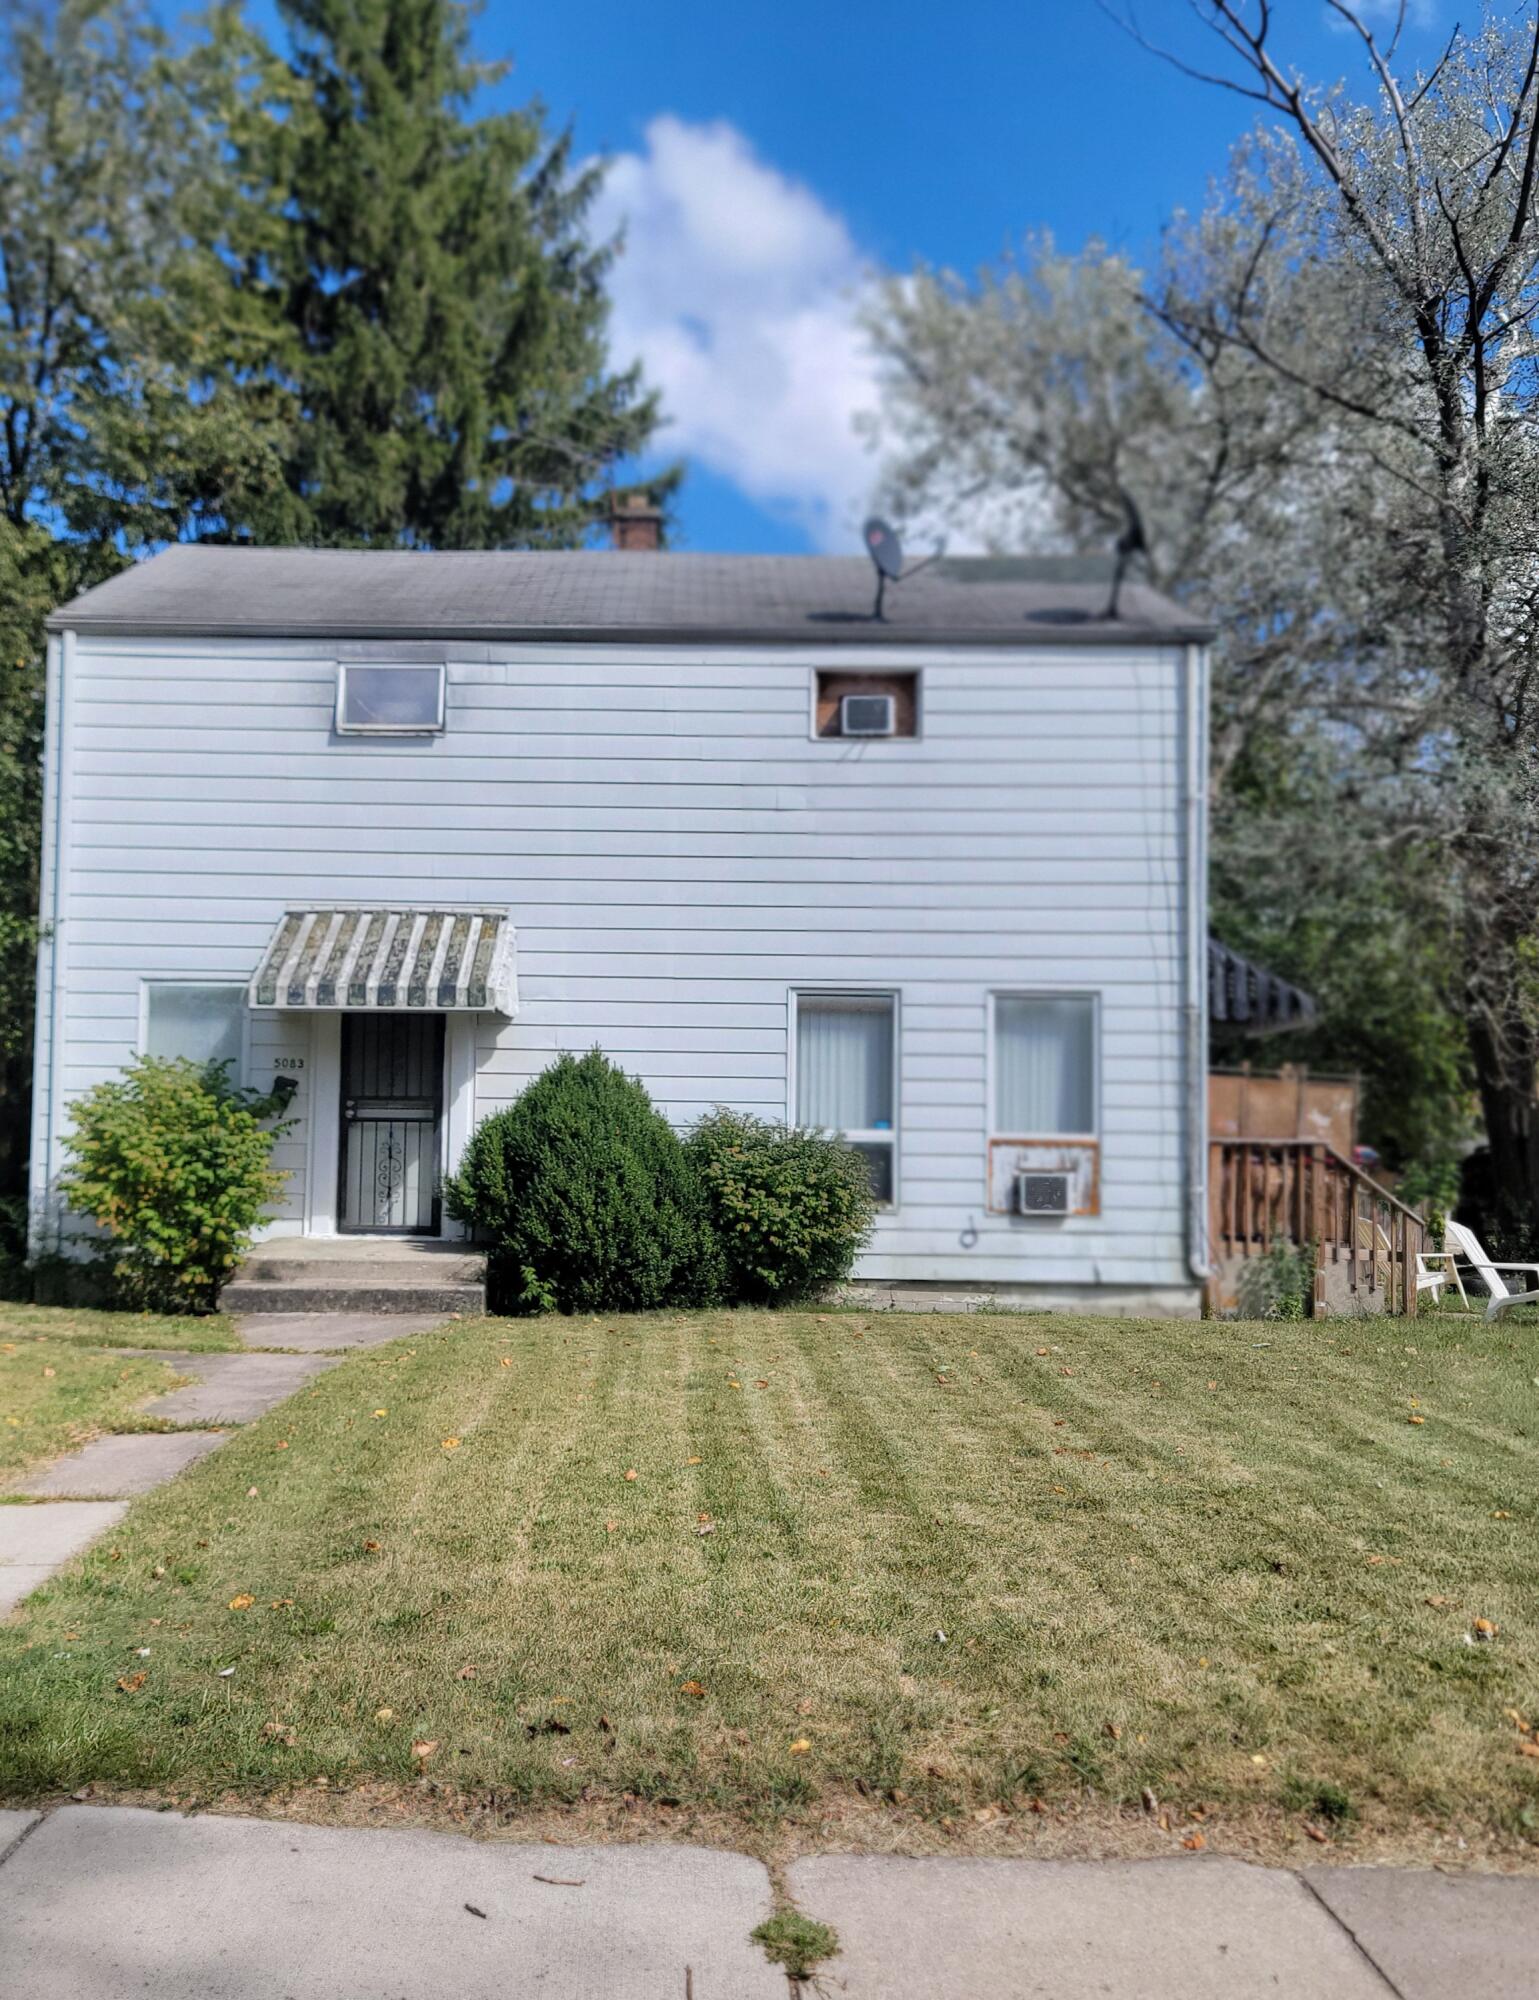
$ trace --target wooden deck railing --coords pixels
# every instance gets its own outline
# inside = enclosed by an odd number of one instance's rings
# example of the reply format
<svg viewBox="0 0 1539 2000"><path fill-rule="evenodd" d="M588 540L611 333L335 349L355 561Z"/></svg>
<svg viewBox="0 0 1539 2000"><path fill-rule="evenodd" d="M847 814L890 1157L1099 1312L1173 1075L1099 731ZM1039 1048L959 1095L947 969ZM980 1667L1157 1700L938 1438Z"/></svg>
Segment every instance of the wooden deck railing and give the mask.
<svg viewBox="0 0 1539 2000"><path fill-rule="evenodd" d="M1325 1303L1327 1265L1345 1265L1349 1292L1383 1298L1377 1310L1414 1315L1416 1308L1416 1260L1426 1241L1426 1222L1328 1143L1318 1141L1232 1138L1210 1142L1210 1247L1214 1259L1260 1255L1279 1242L1316 1246L1315 1307Z"/></svg>

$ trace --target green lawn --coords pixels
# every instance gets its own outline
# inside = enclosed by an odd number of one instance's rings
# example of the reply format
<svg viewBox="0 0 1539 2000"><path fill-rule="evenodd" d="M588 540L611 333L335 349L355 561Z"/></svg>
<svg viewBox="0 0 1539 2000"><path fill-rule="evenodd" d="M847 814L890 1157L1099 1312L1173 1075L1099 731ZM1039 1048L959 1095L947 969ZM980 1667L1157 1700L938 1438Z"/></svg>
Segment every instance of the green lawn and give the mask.
<svg viewBox="0 0 1539 2000"><path fill-rule="evenodd" d="M0 1630L0 1789L18 1798L87 1782L208 1793L430 1778L516 1806L636 1796L762 1820L860 1798L917 1821L1076 1799L1166 1802L1411 1828L1455 1818L1518 1839L1539 1827L1539 1760L1519 1751L1539 1701L1539 1354L1529 1337L1473 1320L1254 1325L836 1313L468 1323L353 1357L156 1495Z"/></svg>
<svg viewBox="0 0 1539 2000"><path fill-rule="evenodd" d="M0 1340L15 1340L38 1336L104 1348L168 1349L195 1352L238 1351L243 1348L233 1320L217 1315L194 1317L71 1308L44 1307L0 1301Z"/></svg>
<svg viewBox="0 0 1539 2000"><path fill-rule="evenodd" d="M166 1363L150 1358L81 1347L68 1340L46 1339L33 1335L17 1339L0 1329L0 1495L10 1477L31 1463L63 1453L104 1430L141 1427L138 1406L145 1398L175 1386L181 1379Z"/></svg>

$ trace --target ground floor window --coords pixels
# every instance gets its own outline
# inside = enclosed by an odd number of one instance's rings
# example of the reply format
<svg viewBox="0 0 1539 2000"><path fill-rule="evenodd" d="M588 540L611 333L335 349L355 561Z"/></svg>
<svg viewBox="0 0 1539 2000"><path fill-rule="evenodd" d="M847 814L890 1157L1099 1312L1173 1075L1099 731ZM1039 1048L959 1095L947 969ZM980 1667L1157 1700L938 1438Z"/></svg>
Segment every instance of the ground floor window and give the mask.
<svg viewBox="0 0 1539 2000"><path fill-rule="evenodd" d="M866 1158L877 1200L892 1205L897 1199L897 996L891 992L821 991L795 994L795 1120L799 1126L838 1132Z"/></svg>
<svg viewBox="0 0 1539 2000"><path fill-rule="evenodd" d="M993 1130L996 1135L1040 1139L1085 1139L1095 1136L1097 1125L1097 1026L1095 998L1090 995L995 994L992 1005Z"/></svg>
<svg viewBox="0 0 1539 2000"><path fill-rule="evenodd" d="M142 1050L146 1055L168 1058L183 1057L199 1063L229 1062L232 1081L239 1082L246 1008L246 987L242 984L207 984L188 981L149 982L145 985Z"/></svg>

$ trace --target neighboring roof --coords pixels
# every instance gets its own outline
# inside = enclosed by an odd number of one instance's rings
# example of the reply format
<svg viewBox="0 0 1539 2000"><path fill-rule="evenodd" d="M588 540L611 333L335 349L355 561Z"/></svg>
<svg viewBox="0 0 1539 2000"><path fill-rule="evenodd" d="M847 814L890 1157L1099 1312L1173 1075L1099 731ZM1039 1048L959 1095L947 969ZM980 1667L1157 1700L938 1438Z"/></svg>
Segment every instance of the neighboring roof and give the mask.
<svg viewBox="0 0 1539 2000"><path fill-rule="evenodd" d="M256 637L681 640L835 643L1175 643L1207 640L1212 631L1174 603L1137 582L1124 585L1118 620L1105 621L1110 565L1062 558L942 558L887 589L884 621L872 619L875 573L865 557L705 555L692 553L319 551L182 544L138 563L59 609L47 622L52 630Z"/></svg>
<svg viewBox="0 0 1539 2000"><path fill-rule="evenodd" d="M1314 1026L1320 1015L1315 997L1240 955L1210 934L1208 941L1209 1022L1236 1028L1243 1034L1262 1035Z"/></svg>

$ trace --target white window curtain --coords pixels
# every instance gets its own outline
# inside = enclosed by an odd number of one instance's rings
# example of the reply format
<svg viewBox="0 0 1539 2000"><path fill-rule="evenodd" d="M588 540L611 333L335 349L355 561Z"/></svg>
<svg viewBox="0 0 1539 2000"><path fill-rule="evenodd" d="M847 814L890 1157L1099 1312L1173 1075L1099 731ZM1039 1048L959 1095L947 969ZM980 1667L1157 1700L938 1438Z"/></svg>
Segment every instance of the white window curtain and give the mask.
<svg viewBox="0 0 1539 2000"><path fill-rule="evenodd" d="M144 1054L161 1058L184 1057L199 1063L230 1061L232 1080L239 1082L246 995L245 986L167 982L147 986Z"/></svg>
<svg viewBox="0 0 1539 2000"><path fill-rule="evenodd" d="M797 1124L839 1133L866 1159L876 1200L886 1206L896 1201L896 1124L893 1081L895 1001L892 995L802 994L797 999Z"/></svg>
<svg viewBox="0 0 1539 2000"><path fill-rule="evenodd" d="M995 1002L995 1131L1015 1137L1090 1136L1095 1130L1095 1006L1088 996L999 996Z"/></svg>
<svg viewBox="0 0 1539 2000"><path fill-rule="evenodd" d="M798 1004L797 1123L844 1133L892 1128L893 1019L891 998L802 995Z"/></svg>

